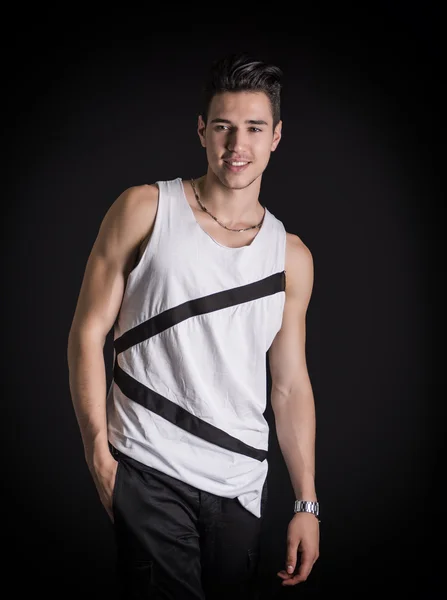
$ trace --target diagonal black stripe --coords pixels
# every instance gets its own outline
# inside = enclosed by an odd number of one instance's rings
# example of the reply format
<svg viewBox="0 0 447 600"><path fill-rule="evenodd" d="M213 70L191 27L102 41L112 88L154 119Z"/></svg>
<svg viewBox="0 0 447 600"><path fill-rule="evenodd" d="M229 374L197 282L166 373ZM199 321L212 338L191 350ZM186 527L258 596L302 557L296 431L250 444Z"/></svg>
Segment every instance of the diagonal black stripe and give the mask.
<svg viewBox="0 0 447 600"><path fill-rule="evenodd" d="M193 415L185 409L147 387L128 374L121 368L116 359L114 367L114 381L125 396L184 430L202 439L226 449L262 461L267 457L267 451L250 446L238 439Z"/></svg>
<svg viewBox="0 0 447 600"><path fill-rule="evenodd" d="M285 272L282 271L256 282L233 288L191 300L163 312L129 330L114 341L114 347L117 354L191 317L219 310L271 295L285 290Z"/></svg>

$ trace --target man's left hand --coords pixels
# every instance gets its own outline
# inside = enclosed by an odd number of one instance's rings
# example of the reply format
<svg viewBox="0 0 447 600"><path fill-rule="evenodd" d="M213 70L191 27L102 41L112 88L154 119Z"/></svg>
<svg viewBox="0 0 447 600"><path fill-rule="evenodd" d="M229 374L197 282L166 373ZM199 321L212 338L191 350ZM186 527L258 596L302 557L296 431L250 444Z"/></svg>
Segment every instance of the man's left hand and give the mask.
<svg viewBox="0 0 447 600"><path fill-rule="evenodd" d="M287 537L286 569L276 573L283 580L281 585L286 586L295 585L306 580L319 556L319 521L314 515L303 512L295 514L288 526ZM296 574L298 553L300 553L299 569Z"/></svg>

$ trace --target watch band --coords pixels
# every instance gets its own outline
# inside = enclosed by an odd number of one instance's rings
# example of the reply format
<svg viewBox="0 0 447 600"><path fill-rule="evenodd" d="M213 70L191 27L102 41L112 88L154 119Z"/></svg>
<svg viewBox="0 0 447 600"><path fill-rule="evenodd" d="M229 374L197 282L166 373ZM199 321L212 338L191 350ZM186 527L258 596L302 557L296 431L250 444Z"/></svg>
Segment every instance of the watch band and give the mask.
<svg viewBox="0 0 447 600"><path fill-rule="evenodd" d="M318 519L319 513L319 501L314 501L296 500L294 507L294 513L301 512L308 512L314 515L320 523L320 519Z"/></svg>

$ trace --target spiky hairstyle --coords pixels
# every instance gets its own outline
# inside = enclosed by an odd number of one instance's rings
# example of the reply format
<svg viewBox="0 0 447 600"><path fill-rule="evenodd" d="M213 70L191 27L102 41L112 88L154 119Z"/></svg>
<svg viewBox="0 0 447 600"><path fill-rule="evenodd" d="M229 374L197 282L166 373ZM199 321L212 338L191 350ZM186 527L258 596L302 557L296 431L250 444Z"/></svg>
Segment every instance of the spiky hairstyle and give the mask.
<svg viewBox="0 0 447 600"><path fill-rule="evenodd" d="M209 106L213 97L217 94L225 92L251 91L256 92L262 91L268 96L271 105L273 120L273 130L280 119L280 100L282 71L280 68L255 59L246 52L230 54L215 61L209 71L202 90L202 117L205 123L207 122Z"/></svg>

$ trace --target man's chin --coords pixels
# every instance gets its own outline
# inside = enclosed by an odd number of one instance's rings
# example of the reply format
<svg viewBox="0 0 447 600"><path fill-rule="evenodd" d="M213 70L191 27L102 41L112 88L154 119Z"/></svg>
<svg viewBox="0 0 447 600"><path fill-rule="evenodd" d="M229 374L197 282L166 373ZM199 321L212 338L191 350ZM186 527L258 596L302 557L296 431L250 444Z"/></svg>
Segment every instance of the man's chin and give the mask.
<svg viewBox="0 0 447 600"><path fill-rule="evenodd" d="M258 179L260 175L249 171L242 172L238 174L233 173L225 168L219 168L216 175L221 182L224 186L230 189L243 189L249 187L252 183Z"/></svg>

